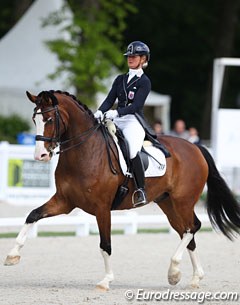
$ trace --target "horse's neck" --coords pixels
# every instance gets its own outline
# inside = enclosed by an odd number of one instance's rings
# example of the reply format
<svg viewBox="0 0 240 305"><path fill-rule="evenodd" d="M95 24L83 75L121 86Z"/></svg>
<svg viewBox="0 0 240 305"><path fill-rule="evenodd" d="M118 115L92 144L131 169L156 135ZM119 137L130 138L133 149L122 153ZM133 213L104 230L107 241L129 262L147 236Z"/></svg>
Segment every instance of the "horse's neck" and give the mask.
<svg viewBox="0 0 240 305"><path fill-rule="evenodd" d="M70 145L65 147L66 150L60 153L58 165L58 169L62 169L65 173L66 169L69 174L73 177L85 177L90 176L92 177L94 173L98 171L100 164L101 159L107 158L105 150L104 142L99 130L98 130L88 138L81 144L74 147ZM79 144L76 141L75 144Z"/></svg>
<svg viewBox="0 0 240 305"><path fill-rule="evenodd" d="M65 145L64 143L61 148L64 152L60 154L60 163L63 164L68 163L72 170L76 169L75 162L79 163L78 164L78 171L80 164L85 169L87 164L89 166L94 166L93 154L97 152L101 151L104 146L103 138L99 129L95 131L95 123L93 119L89 115L89 114L73 107L73 109L67 112L69 116L67 130L62 138L62 142L67 141ZM71 138L72 140L68 142Z"/></svg>
<svg viewBox="0 0 240 305"><path fill-rule="evenodd" d="M80 108L82 106L79 106L75 103L73 103L73 107L67 109L68 115L69 116L67 129L65 134L64 137L66 139L77 137L83 134L88 130L94 126L94 121L86 111Z"/></svg>

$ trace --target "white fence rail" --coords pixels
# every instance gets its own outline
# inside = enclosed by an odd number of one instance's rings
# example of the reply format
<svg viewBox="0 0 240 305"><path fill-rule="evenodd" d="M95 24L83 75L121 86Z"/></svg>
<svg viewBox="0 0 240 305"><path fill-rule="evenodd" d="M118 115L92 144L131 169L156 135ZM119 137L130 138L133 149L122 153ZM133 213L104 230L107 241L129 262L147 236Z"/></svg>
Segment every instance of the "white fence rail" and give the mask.
<svg viewBox="0 0 240 305"><path fill-rule="evenodd" d="M54 173L58 158L54 157L51 162L47 163L37 162L33 160L34 146L22 145L11 145L6 142L0 142L0 200L6 201L15 205L34 205L41 204L53 195L55 191ZM35 238L38 234L38 231L42 228L50 228L55 230L57 226L64 230L75 231L76 236L86 236L93 232L98 232L95 217L82 212L78 215L74 216L69 215L65 216L58 216L41 220L34 226L30 235ZM137 233L138 229L161 228L166 228L171 232L172 230L165 215L162 214L148 215L139 214L133 210L129 212L123 213L112 212L112 228L123 229L125 234L133 234ZM11 217L9 218L0 218L0 231L13 230L18 231L25 221L25 217ZM200 214L199 217L205 227L210 227L210 223L206 214Z"/></svg>
<svg viewBox="0 0 240 305"><path fill-rule="evenodd" d="M52 227L61 226L66 232L66 226L69 231L73 231L73 228L69 229L68 226L74 227L75 235L78 236L88 236L92 232L96 233L98 231L95 217L83 212L76 216L58 216L50 218L42 219L38 223L34 224L32 231L29 233L29 237L37 237L39 231L41 227ZM158 214L156 215L141 215L135 212L126 212L125 214L119 215L115 214L111 216L112 227L116 226L120 229L124 229L124 234L136 234L139 228L144 229L155 228L153 229L167 228L171 232L173 231L165 215ZM2 227L6 228L15 227L19 229L25 222L25 218L21 217L15 218L0 218L0 232ZM211 227L207 214L199 214L198 217L202 223L202 228L207 228Z"/></svg>
<svg viewBox="0 0 240 305"><path fill-rule="evenodd" d="M55 193L55 187L54 172L59 158L55 155L50 162L39 162L34 160L33 156L35 147L32 145L12 145L6 142L0 142L0 199L16 205L35 205L42 204L50 198ZM235 193L240 194L240 168L225 168L221 167L221 173L226 180L226 181Z"/></svg>

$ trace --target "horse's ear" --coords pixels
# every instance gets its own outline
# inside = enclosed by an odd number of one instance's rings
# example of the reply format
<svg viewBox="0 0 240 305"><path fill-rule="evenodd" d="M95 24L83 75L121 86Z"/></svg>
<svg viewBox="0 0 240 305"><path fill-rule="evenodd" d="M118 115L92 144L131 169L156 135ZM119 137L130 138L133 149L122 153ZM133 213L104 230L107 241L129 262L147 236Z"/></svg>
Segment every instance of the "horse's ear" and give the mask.
<svg viewBox="0 0 240 305"><path fill-rule="evenodd" d="M26 90L26 94L28 98L31 102L36 103L37 96L32 95L32 94L27 91Z"/></svg>

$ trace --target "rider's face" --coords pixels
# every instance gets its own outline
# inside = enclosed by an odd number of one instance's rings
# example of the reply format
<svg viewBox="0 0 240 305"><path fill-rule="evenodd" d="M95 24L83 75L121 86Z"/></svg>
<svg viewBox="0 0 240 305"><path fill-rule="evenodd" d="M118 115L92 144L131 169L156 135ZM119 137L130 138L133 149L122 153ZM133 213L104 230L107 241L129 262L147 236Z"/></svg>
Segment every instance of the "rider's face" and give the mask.
<svg viewBox="0 0 240 305"><path fill-rule="evenodd" d="M141 68L143 64L145 61L145 56L133 55L135 56L129 56L127 57L128 67L131 69L136 69Z"/></svg>

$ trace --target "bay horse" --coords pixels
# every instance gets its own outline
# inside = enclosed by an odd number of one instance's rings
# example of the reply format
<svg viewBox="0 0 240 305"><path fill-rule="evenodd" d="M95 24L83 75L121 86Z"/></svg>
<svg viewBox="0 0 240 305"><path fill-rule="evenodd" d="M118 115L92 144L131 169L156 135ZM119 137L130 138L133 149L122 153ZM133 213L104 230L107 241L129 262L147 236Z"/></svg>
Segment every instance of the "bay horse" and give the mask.
<svg viewBox="0 0 240 305"><path fill-rule="evenodd" d="M14 265L20 261L20 250L23 246L27 237L27 233L34 223L43 218L55 216L61 214L67 214L77 207L91 214L96 216L100 237L100 250L104 259L105 271L105 276L97 285L98 289L109 290L109 284L114 278L110 262L111 248L111 213L112 203L119 186L123 183L125 178L122 173L116 156L117 150L109 135L108 139L112 150L107 150L106 139L103 135L103 125L95 119L90 109L79 101L72 95L66 92L56 91L43 91L36 96L27 92L28 99L35 104L33 118L37 129L35 152L35 159L46 162L50 160L54 150L59 144L60 150L59 160L55 171L56 193L43 205L35 209L27 216L25 224L17 236L15 245L6 258L5 265ZM166 215L172 228L179 234L181 241L171 259L168 274L168 280L170 284L175 285L180 281L181 275L179 266L185 249L187 248L190 256L193 269L193 274L190 285L197 288L204 274L196 251L195 234L200 228L201 224L194 211L194 206L198 200L206 183L208 187L207 210L212 225L230 239L239 234L240 224L240 207L216 167L213 159L205 147L192 144L186 140L169 136L161 136L160 140L170 152L171 157L167 158L167 169L165 175L161 177L146 178L146 194L149 202L155 201ZM120 210L133 208L131 196L135 186L131 178L128 185L130 191L118 208ZM112 161L112 166L109 166L109 154Z"/></svg>

